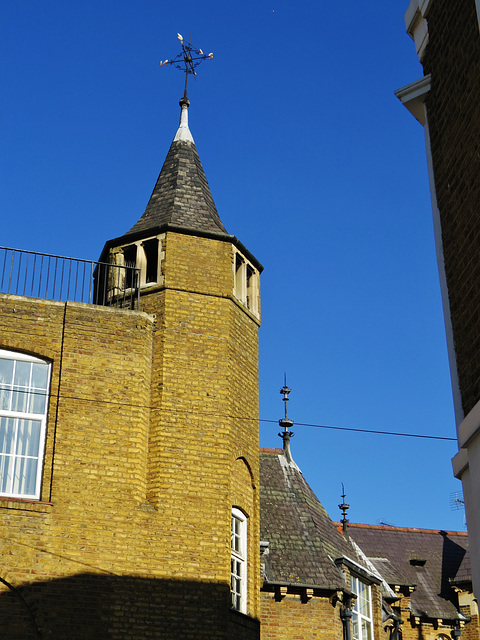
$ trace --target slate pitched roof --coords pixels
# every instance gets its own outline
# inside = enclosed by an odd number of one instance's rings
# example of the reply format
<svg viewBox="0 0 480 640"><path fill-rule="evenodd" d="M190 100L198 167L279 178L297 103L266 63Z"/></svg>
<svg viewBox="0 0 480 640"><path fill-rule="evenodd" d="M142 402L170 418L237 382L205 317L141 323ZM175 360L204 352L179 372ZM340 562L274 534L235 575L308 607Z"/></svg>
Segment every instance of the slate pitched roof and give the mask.
<svg viewBox="0 0 480 640"><path fill-rule="evenodd" d="M349 537L355 541L389 585L409 586L416 585L411 597L411 608L413 615L431 618L455 619L459 617L454 603L456 599L451 584L456 581L471 581L468 571L468 539L466 533L400 528L349 523Z"/></svg>
<svg viewBox="0 0 480 640"><path fill-rule="evenodd" d="M172 143L145 211L139 220L125 235L141 233L168 225L201 232L211 232L227 234L216 209L202 165L192 137L188 128L186 104L182 108L182 120L176 136Z"/></svg>
<svg viewBox="0 0 480 640"><path fill-rule="evenodd" d="M295 463L289 463L282 449L260 449L260 498L261 520L260 524L261 540L269 542L269 550L265 560L266 583L275 584L310 586L330 590L348 588L343 573L334 563L335 559L344 556L359 562L352 547L339 532L307 483Z"/></svg>

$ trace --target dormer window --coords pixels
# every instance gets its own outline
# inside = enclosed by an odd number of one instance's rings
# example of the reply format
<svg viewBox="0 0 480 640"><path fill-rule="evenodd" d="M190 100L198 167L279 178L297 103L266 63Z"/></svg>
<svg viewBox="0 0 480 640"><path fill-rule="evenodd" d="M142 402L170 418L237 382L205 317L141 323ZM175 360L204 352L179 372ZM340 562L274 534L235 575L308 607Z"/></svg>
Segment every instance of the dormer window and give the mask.
<svg viewBox="0 0 480 640"><path fill-rule="evenodd" d="M352 640L373 640L373 623L372 606L371 587L352 574L351 579L351 590L356 595L352 609Z"/></svg>
<svg viewBox="0 0 480 640"><path fill-rule="evenodd" d="M425 566L426 562L426 559L416 558L411 558L410 561L409 561L412 566Z"/></svg>
<svg viewBox="0 0 480 640"><path fill-rule="evenodd" d="M250 311L256 316L259 317L259 272L246 258L237 251L235 251L234 258L234 285L233 292L236 298Z"/></svg>

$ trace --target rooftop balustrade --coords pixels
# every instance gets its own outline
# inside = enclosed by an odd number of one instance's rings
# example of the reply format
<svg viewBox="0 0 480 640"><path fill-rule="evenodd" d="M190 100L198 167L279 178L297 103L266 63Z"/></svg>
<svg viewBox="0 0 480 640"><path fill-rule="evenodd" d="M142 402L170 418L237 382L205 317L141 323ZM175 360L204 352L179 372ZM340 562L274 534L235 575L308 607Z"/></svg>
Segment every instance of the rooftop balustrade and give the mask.
<svg viewBox="0 0 480 640"><path fill-rule="evenodd" d="M134 267L78 259L4 247L0 247L0 293L58 301L71 301L119 308L139 310L140 305L139 286L140 270Z"/></svg>

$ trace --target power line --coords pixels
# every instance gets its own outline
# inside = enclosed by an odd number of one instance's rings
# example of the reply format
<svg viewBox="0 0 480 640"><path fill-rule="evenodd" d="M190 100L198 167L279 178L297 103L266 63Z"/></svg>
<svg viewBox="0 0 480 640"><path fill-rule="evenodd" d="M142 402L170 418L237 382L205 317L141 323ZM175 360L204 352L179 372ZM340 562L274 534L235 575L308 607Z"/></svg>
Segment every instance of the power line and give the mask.
<svg viewBox="0 0 480 640"><path fill-rule="evenodd" d="M429 439L435 440L452 441L456 442L456 438L420 434L416 434L396 432L378 430L354 428L352 427L345 427L325 425L295 422L295 426L301 426L318 428L334 430L355 432L395 436L406 437ZM279 423L275 420L259 419L260 422Z"/></svg>
<svg viewBox="0 0 480 640"><path fill-rule="evenodd" d="M359 428L296 422L294 426L299 426L362 433L426 439L456 442L456 438L447 437L422 434L417 434ZM83 402L91 402L97 404L115 405L121 407L127 407L139 409L158 410L173 412L173 409L167 409L154 406L136 403L128 403L111 400L92 398L85 398L61 394L57 395L33 390L17 389L12 389L16 393L24 393L32 395L41 395L48 398L53 398L65 400L73 400ZM238 419L244 421L256 420L256 418L236 415L222 415L197 411L196 413L206 416L214 416L221 418ZM278 424L278 420L266 419L258 418L259 422ZM192 413L191 410L180 409L176 408L175 411ZM0 387L0 391L5 390L11 391L11 388Z"/></svg>

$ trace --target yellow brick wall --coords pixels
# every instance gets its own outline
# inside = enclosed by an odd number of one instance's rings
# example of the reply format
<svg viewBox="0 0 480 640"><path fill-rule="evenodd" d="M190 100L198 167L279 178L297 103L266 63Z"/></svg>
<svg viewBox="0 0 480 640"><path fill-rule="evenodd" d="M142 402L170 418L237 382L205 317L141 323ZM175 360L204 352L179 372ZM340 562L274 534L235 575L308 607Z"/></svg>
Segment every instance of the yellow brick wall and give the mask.
<svg viewBox="0 0 480 640"><path fill-rule="evenodd" d="M165 288L142 297L142 308L156 315L154 335L154 359L152 390L157 399L153 405L150 439L148 497L153 507L164 509L167 528L171 531L173 548L184 575L193 578L212 576L226 586L230 580L230 517L232 505L240 506L249 514L250 576L259 576L258 425L258 323L233 297L233 249L230 243L167 232L163 248L165 255L162 267ZM250 496L245 505L239 504L231 478L238 458L243 458L250 471ZM251 583L249 593L249 615L259 617L258 589ZM198 547L186 558L183 552L185 541L191 537L192 529L199 537Z"/></svg>
<svg viewBox="0 0 480 640"><path fill-rule="evenodd" d="M0 620L13 600L29 614L17 618L23 629L18 632L28 638L33 620L42 638L246 638L258 638L259 596L254 577L258 576L259 518L258 495L258 322L233 299L232 247L229 243L167 233L163 268L166 287L142 297L142 313L71 303L66 304L0 295L0 348L25 351L52 360L52 378L41 501L0 500L0 543L2 552L0 606ZM249 516L249 618L230 612L230 518L232 505L241 506Z"/></svg>
<svg viewBox="0 0 480 640"><path fill-rule="evenodd" d="M307 601L302 601L302 595L288 594L280 600L276 600L273 593L261 592L261 632L262 640L294 640L301 639L332 640L343 640L343 625L340 615L340 603L333 604L329 597L315 596Z"/></svg>

